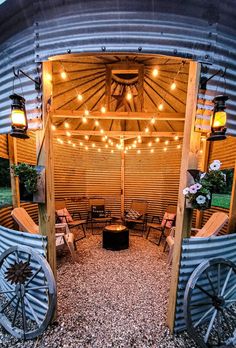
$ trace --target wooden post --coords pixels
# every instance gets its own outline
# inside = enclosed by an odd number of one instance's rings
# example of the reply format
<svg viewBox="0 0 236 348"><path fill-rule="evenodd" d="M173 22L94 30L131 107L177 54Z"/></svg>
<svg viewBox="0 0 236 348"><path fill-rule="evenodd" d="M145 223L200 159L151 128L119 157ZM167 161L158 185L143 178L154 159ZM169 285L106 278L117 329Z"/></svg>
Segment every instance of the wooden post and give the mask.
<svg viewBox="0 0 236 348"><path fill-rule="evenodd" d="M125 155L124 151L121 151L121 217L123 220L124 216L125 203L124 200L124 191L125 187L124 183L125 177ZM123 146L124 144L124 139L123 141Z"/></svg>
<svg viewBox="0 0 236 348"><path fill-rule="evenodd" d="M231 199L229 215L228 233L236 233L236 163L235 161L234 173L233 184L232 188Z"/></svg>
<svg viewBox="0 0 236 348"><path fill-rule="evenodd" d="M37 143L37 164L40 165L45 166L46 180L45 186L46 195L46 199L45 203L39 205L39 229L41 234L47 236L48 240L47 257L50 265L55 277L56 277L56 256L55 233L55 212L54 189L54 171L53 148L53 136L51 128L51 119L49 111L50 111L52 94L52 83L48 77L48 76L52 76L52 62L44 62L43 67L43 130L37 131L36 135Z"/></svg>
<svg viewBox="0 0 236 348"><path fill-rule="evenodd" d="M192 213L192 209L185 209L185 198L183 194L183 189L188 185L189 179L187 171L189 169L196 169L198 165L198 156L200 148L200 133L194 132L194 127L196 111L197 101L198 86L200 74L200 64L194 62L190 62L189 71L188 85L184 131L180 178L177 212L175 243L173 256L171 280L169 298L169 302L167 319L167 323L172 333L173 333L174 329L176 305L178 280L179 271L181 254L182 238L189 236L191 227Z"/></svg>
<svg viewBox="0 0 236 348"><path fill-rule="evenodd" d="M203 154L201 164L199 168L200 170L204 172L207 171L209 162L209 158L211 146L211 142L209 141L205 141L203 144ZM203 211L197 210L196 217L196 222L195 227L197 228L201 228L202 221L203 215Z"/></svg>
<svg viewBox="0 0 236 348"><path fill-rule="evenodd" d="M19 180L18 176L14 176L14 172L11 166L18 163L17 160L17 145L16 138L14 138L9 135L8 136L8 150L10 166L11 187L12 193L12 204L13 208L20 207L20 201L19 184Z"/></svg>

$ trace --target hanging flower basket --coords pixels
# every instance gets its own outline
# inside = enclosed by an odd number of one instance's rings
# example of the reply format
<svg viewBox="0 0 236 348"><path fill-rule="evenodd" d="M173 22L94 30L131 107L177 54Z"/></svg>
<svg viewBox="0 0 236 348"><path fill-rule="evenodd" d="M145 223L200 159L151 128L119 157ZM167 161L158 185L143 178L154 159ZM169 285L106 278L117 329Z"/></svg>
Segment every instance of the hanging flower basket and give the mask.
<svg viewBox="0 0 236 348"><path fill-rule="evenodd" d="M204 172L191 170L189 171L193 178L195 183L192 185L184 189L183 192L186 198L186 208L204 210L211 208L212 193L218 192L226 186L226 176L220 169L222 163L218 160L214 160L209 167L209 172Z"/></svg>

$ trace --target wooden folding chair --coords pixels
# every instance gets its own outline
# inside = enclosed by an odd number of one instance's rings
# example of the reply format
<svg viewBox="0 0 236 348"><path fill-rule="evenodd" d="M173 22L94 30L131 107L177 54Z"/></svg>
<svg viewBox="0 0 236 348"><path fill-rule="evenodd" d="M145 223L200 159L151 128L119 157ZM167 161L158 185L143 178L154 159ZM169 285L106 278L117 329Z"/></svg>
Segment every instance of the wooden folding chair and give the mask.
<svg viewBox="0 0 236 348"><path fill-rule="evenodd" d="M111 223L112 219L111 215L111 211L105 209L105 199L103 198L90 198L89 201L89 212L88 217L89 215L89 221L91 225L92 235L94 231L94 224L101 224L106 225Z"/></svg>
<svg viewBox="0 0 236 348"><path fill-rule="evenodd" d="M145 200L137 199L133 199L131 202L130 209L125 212L125 222L126 226L132 228L130 229L135 229L136 226L139 226L142 233L146 230L147 215L148 207L148 202Z"/></svg>

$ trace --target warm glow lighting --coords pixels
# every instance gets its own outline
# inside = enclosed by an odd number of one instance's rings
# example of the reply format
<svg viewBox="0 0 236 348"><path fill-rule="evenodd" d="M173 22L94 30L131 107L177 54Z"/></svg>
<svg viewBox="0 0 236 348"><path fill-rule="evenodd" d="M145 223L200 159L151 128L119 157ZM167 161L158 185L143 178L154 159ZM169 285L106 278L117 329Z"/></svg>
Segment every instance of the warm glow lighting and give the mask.
<svg viewBox="0 0 236 348"><path fill-rule="evenodd" d="M68 129L69 127L70 129L69 123L68 122L64 122L64 127Z"/></svg>
<svg viewBox="0 0 236 348"><path fill-rule="evenodd" d="M137 150L137 154L140 154L141 152L141 150Z"/></svg>
<svg viewBox="0 0 236 348"><path fill-rule="evenodd" d="M163 150L164 151L166 152L167 151L167 147L164 147Z"/></svg>
<svg viewBox="0 0 236 348"><path fill-rule="evenodd" d="M11 116L12 122L15 126L20 127L24 127L26 126L26 122L25 113L23 110L19 110L15 109L16 110L12 110Z"/></svg>
<svg viewBox="0 0 236 348"><path fill-rule="evenodd" d="M202 148L200 151L201 155L203 152Z"/></svg>
<svg viewBox="0 0 236 348"><path fill-rule="evenodd" d="M93 143L92 146L94 149L96 147L95 143Z"/></svg>
<svg viewBox="0 0 236 348"><path fill-rule="evenodd" d="M136 144L132 144L132 147L135 148L136 148Z"/></svg>
<svg viewBox="0 0 236 348"><path fill-rule="evenodd" d="M226 107L225 102L229 99L228 96L224 95L218 95L213 99L214 105L213 113L211 119L211 133L208 135L207 140L210 141L215 141L222 140L226 139L226 129L227 131L226 125L227 119L227 115L225 111Z"/></svg>
<svg viewBox="0 0 236 348"><path fill-rule="evenodd" d="M134 144L137 144L137 140L134 140Z"/></svg>
<svg viewBox="0 0 236 348"><path fill-rule="evenodd" d="M101 113L105 113L106 111L106 109L103 105L101 108Z"/></svg>
<svg viewBox="0 0 236 348"><path fill-rule="evenodd" d="M84 140L89 140L89 136L87 135L86 134L84 138L86 139Z"/></svg>
<svg viewBox="0 0 236 348"><path fill-rule="evenodd" d="M68 140L68 144L72 144L71 140Z"/></svg>
<svg viewBox="0 0 236 348"><path fill-rule="evenodd" d="M226 116L226 112L224 111L219 111L214 114L213 128L216 127L221 127L225 126L227 118Z"/></svg>
<svg viewBox="0 0 236 348"><path fill-rule="evenodd" d="M72 134L68 131L66 131L66 134L69 138L71 135Z"/></svg>
<svg viewBox="0 0 236 348"><path fill-rule="evenodd" d="M126 94L126 98L129 102L132 98L132 93L130 92L129 92Z"/></svg>
<svg viewBox="0 0 236 348"><path fill-rule="evenodd" d="M78 143L81 145L79 146L83 146L83 143L82 142Z"/></svg>
<svg viewBox="0 0 236 348"><path fill-rule="evenodd" d="M102 130L101 128L100 133L103 134L104 132L103 128Z"/></svg>
<svg viewBox="0 0 236 348"><path fill-rule="evenodd" d="M56 130L56 126L55 125L51 125L51 128L54 132Z"/></svg>
<svg viewBox="0 0 236 348"><path fill-rule="evenodd" d="M51 74L47 73L46 76L46 80L50 82L52 81L52 77Z"/></svg>
<svg viewBox="0 0 236 348"><path fill-rule="evenodd" d="M106 141L108 138L108 136L106 135L104 137Z"/></svg>
<svg viewBox="0 0 236 348"><path fill-rule="evenodd" d="M108 144L105 144L105 148L108 148Z"/></svg>
<svg viewBox="0 0 236 348"><path fill-rule="evenodd" d="M181 147L181 145L177 145L177 149L180 149Z"/></svg>
<svg viewBox="0 0 236 348"><path fill-rule="evenodd" d="M154 153L154 149L151 149L150 152L153 153Z"/></svg>
<svg viewBox="0 0 236 348"><path fill-rule="evenodd" d="M97 120L95 120L95 126L98 127L99 125L99 121Z"/></svg>
<svg viewBox="0 0 236 348"><path fill-rule="evenodd" d="M151 121L152 124L155 124L156 119L154 118L152 118Z"/></svg>
<svg viewBox="0 0 236 348"><path fill-rule="evenodd" d="M89 115L89 110L86 109L84 112L84 115L87 116Z"/></svg>
<svg viewBox="0 0 236 348"><path fill-rule="evenodd" d="M146 134L147 133L149 132L149 128L147 126L145 129Z"/></svg>
<svg viewBox="0 0 236 348"><path fill-rule="evenodd" d="M155 142L160 142L160 138L157 137L155 140Z"/></svg>
<svg viewBox="0 0 236 348"><path fill-rule="evenodd" d="M175 135L174 140L178 141L176 140L179 140L179 138L180 137L176 136Z"/></svg>
<svg viewBox="0 0 236 348"><path fill-rule="evenodd" d="M88 146L85 146L85 150L87 151L88 150Z"/></svg>
<svg viewBox="0 0 236 348"><path fill-rule="evenodd" d="M67 75L65 71L62 71L61 73L61 77L62 79L66 79L67 77Z"/></svg>
<svg viewBox="0 0 236 348"><path fill-rule="evenodd" d="M80 93L77 95L77 99L80 101L84 100L83 99L83 97Z"/></svg>
<svg viewBox="0 0 236 348"><path fill-rule="evenodd" d="M110 141L110 145L113 146L114 142L113 144L113 141Z"/></svg>
<svg viewBox="0 0 236 348"><path fill-rule="evenodd" d="M142 139L140 137L138 140L138 143L142 143Z"/></svg>
<svg viewBox="0 0 236 348"><path fill-rule="evenodd" d="M152 146L152 142L149 142L148 145L149 147Z"/></svg>
<svg viewBox="0 0 236 348"><path fill-rule="evenodd" d="M102 149L98 148L98 152L101 152L101 150Z"/></svg>
<svg viewBox="0 0 236 348"><path fill-rule="evenodd" d="M105 142L106 140L105 135L103 138L102 136L102 141Z"/></svg>
<svg viewBox="0 0 236 348"><path fill-rule="evenodd" d="M114 150L112 148L111 153L114 153Z"/></svg>
<svg viewBox="0 0 236 348"><path fill-rule="evenodd" d="M167 139L165 142L165 145L168 145L169 143L169 141Z"/></svg>
<svg viewBox="0 0 236 348"><path fill-rule="evenodd" d="M153 77L157 77L159 72L157 68L154 68L152 72Z"/></svg>
<svg viewBox="0 0 236 348"><path fill-rule="evenodd" d="M160 103L158 107L159 111L161 111L165 108L164 107L163 103Z"/></svg>
<svg viewBox="0 0 236 348"><path fill-rule="evenodd" d="M73 143L72 146L75 147L77 146Z"/></svg>
<svg viewBox="0 0 236 348"><path fill-rule="evenodd" d="M175 90L177 85L176 86L176 82L173 82L171 85L171 90Z"/></svg>
<svg viewBox="0 0 236 348"><path fill-rule="evenodd" d="M124 154L127 154L127 150L126 151L125 149Z"/></svg>
<svg viewBox="0 0 236 348"><path fill-rule="evenodd" d="M84 115L82 118L82 121L84 124L87 123L87 119Z"/></svg>

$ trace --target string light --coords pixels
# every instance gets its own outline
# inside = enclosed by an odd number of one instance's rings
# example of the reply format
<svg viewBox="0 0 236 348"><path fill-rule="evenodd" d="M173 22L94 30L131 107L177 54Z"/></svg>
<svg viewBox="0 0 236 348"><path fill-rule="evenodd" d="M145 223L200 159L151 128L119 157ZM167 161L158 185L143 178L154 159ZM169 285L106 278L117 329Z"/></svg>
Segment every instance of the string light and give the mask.
<svg viewBox="0 0 236 348"><path fill-rule="evenodd" d="M131 145L133 146L131 147L136 148L136 144L135 143Z"/></svg>
<svg viewBox="0 0 236 348"><path fill-rule="evenodd" d="M147 126L145 129L145 133L148 133L149 132L149 128Z"/></svg>
<svg viewBox="0 0 236 348"><path fill-rule="evenodd" d="M179 138L180 137L176 136L174 138L175 141L179 140Z"/></svg>
<svg viewBox="0 0 236 348"><path fill-rule="evenodd" d="M129 102L132 98L132 94L129 90L126 95L126 98Z"/></svg>
<svg viewBox="0 0 236 348"><path fill-rule="evenodd" d="M85 116L89 116L89 110L85 109L87 110L84 110L84 114Z"/></svg>
<svg viewBox="0 0 236 348"><path fill-rule="evenodd" d="M89 140L89 136L87 135L86 134L84 138L86 139L84 140Z"/></svg>
<svg viewBox="0 0 236 348"><path fill-rule="evenodd" d="M68 129L69 127L70 129L70 126L68 122L64 122L64 127Z"/></svg>
<svg viewBox="0 0 236 348"><path fill-rule="evenodd" d="M164 151L166 152L167 151L167 147L164 147L163 150Z"/></svg>
<svg viewBox="0 0 236 348"><path fill-rule="evenodd" d="M152 146L152 142L149 142L148 145L150 148Z"/></svg>
<svg viewBox="0 0 236 348"><path fill-rule="evenodd" d="M46 80L50 82L52 81L52 75L48 73L46 75Z"/></svg>
<svg viewBox="0 0 236 348"><path fill-rule="evenodd" d="M154 117L151 119L151 123L154 124L155 124L156 119Z"/></svg>
<svg viewBox="0 0 236 348"><path fill-rule="evenodd" d="M165 142L165 145L168 145L169 143L169 141L167 139Z"/></svg>
<svg viewBox="0 0 236 348"><path fill-rule="evenodd" d="M85 150L88 151L88 146L85 146Z"/></svg>
<svg viewBox="0 0 236 348"><path fill-rule="evenodd" d="M101 113L105 113L106 111L106 110L105 106L102 106L101 109Z"/></svg>
<svg viewBox="0 0 236 348"><path fill-rule="evenodd" d="M76 144L73 143L72 146L75 147L76 147Z"/></svg>
<svg viewBox="0 0 236 348"><path fill-rule="evenodd" d="M100 133L103 134L104 132L104 130L102 129L100 129Z"/></svg>
<svg viewBox="0 0 236 348"><path fill-rule="evenodd" d="M154 153L154 149L151 149L150 152L153 153Z"/></svg>
<svg viewBox="0 0 236 348"><path fill-rule="evenodd" d="M98 148L98 152L101 152L101 150L102 149Z"/></svg>
<svg viewBox="0 0 236 348"><path fill-rule="evenodd" d="M97 120L95 120L95 126L98 127L99 125L99 121Z"/></svg>
<svg viewBox="0 0 236 348"><path fill-rule="evenodd" d="M157 68L154 68L152 72L153 77L157 77L159 72Z"/></svg>
<svg viewBox="0 0 236 348"><path fill-rule="evenodd" d="M114 153L114 150L112 148L111 153Z"/></svg>
<svg viewBox="0 0 236 348"><path fill-rule="evenodd" d="M180 149L181 147L181 145L179 143L177 146L177 149Z"/></svg>
<svg viewBox="0 0 236 348"><path fill-rule="evenodd" d="M108 148L108 144L105 144L105 148Z"/></svg>
<svg viewBox="0 0 236 348"><path fill-rule="evenodd" d="M105 135L103 138L102 136L102 141L105 142L106 140Z"/></svg>
<svg viewBox="0 0 236 348"><path fill-rule="evenodd" d="M138 138L138 143L142 143L142 138L140 138L142 137Z"/></svg>
<svg viewBox="0 0 236 348"><path fill-rule="evenodd" d="M83 142L78 143L81 145L79 146L83 146Z"/></svg>
<svg viewBox="0 0 236 348"><path fill-rule="evenodd" d="M66 131L66 134L69 138L71 135L72 134L68 131Z"/></svg>
<svg viewBox="0 0 236 348"><path fill-rule="evenodd" d="M171 85L171 90L175 90L176 89L176 85L177 86L175 81L173 81Z"/></svg>
<svg viewBox="0 0 236 348"><path fill-rule="evenodd" d="M80 93L77 95L77 99L80 101L84 100L83 99L83 97Z"/></svg>
<svg viewBox="0 0 236 348"><path fill-rule="evenodd" d="M165 108L164 107L163 103L160 103L158 107L159 111L161 111Z"/></svg>
<svg viewBox="0 0 236 348"><path fill-rule="evenodd" d="M141 154L141 150L139 150L141 149L137 150L137 154Z"/></svg>
<svg viewBox="0 0 236 348"><path fill-rule="evenodd" d="M155 142L158 142L156 143L160 142L160 138L157 137L155 140Z"/></svg>
<svg viewBox="0 0 236 348"><path fill-rule="evenodd" d="M96 147L95 143L93 143L92 146L94 149Z"/></svg>
<svg viewBox="0 0 236 348"><path fill-rule="evenodd" d="M71 140L68 140L68 144L72 144Z"/></svg>
<svg viewBox="0 0 236 348"><path fill-rule="evenodd" d="M55 125L51 125L51 128L54 132L56 130L56 126Z"/></svg>
<svg viewBox="0 0 236 348"><path fill-rule="evenodd" d="M61 72L61 77L62 79L66 79L67 77L67 73L64 71Z"/></svg>
<svg viewBox="0 0 236 348"><path fill-rule="evenodd" d="M204 153L203 152L202 148L200 151L200 154Z"/></svg>
<svg viewBox="0 0 236 348"><path fill-rule="evenodd" d="M84 115L82 118L82 121L84 124L87 123L87 119Z"/></svg>

